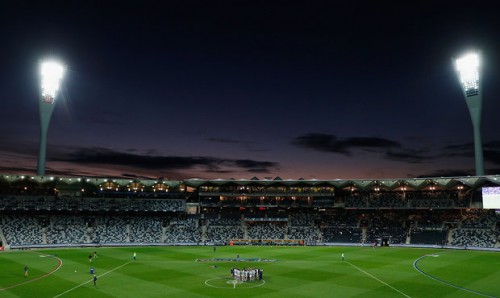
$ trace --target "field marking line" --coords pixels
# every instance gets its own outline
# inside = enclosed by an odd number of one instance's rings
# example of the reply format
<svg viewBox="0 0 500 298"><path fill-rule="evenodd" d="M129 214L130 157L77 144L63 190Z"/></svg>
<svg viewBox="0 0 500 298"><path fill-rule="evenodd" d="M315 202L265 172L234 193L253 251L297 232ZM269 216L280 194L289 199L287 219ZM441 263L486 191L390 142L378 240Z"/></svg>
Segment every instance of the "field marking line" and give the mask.
<svg viewBox="0 0 500 298"><path fill-rule="evenodd" d="M141 261L137 260L136 259L135 263L160 263L177 262L187 262L184 260L139 260Z"/></svg>
<svg viewBox="0 0 500 298"><path fill-rule="evenodd" d="M49 272L45 274L40 276L21 283L15 284L14 285L3 288L0 288L0 292L3 291L16 287L30 283L41 279L51 275L61 268L63 263L62 260L55 256L47 255L43 255L46 256L51 257L57 260L58 262L58 264L56 268Z"/></svg>
<svg viewBox="0 0 500 298"><path fill-rule="evenodd" d="M381 283L389 287L395 291L408 298L410 298L412 297L408 295L399 290L387 283L383 281L369 273L351 263L347 261L346 262L346 263L355 268L361 272L376 280Z"/></svg>
<svg viewBox="0 0 500 298"><path fill-rule="evenodd" d="M464 287L458 286L440 279L425 272L418 267L417 264L421 259L432 256L434 255L425 255L420 257L413 262L413 266L415 270L416 270L420 273L434 280L442 283L457 289L465 291L482 296L493 298L495 298L495 296L493 296L476 291Z"/></svg>
<svg viewBox="0 0 500 298"><path fill-rule="evenodd" d="M84 285L93 281L93 279L91 279L87 281L70 289L55 296L52 298L56 298L66 294ZM104 273L96 276L99 277L99 278L106 275L127 265L133 262L134 261L129 261L125 263Z"/></svg>
<svg viewBox="0 0 500 298"><path fill-rule="evenodd" d="M216 278L213 278L205 280L205 285L213 288L226 289L227 289L227 287L215 286L209 283L212 282L210 281L225 279L227 284L232 284L234 289L236 288L236 284L243 284L243 282L241 282L237 281L232 278L226 277L220 277ZM260 287L264 285L266 283L264 279L258 281L261 283L255 285L249 286L240 287L240 288L245 289L250 289Z"/></svg>

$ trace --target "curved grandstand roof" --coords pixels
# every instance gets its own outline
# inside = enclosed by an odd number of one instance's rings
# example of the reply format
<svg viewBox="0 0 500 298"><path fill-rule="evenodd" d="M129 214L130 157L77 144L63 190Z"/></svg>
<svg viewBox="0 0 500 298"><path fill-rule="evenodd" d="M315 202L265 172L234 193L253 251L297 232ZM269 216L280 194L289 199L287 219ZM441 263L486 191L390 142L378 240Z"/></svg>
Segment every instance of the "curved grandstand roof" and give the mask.
<svg viewBox="0 0 500 298"><path fill-rule="evenodd" d="M292 186L296 185L307 186L333 186L339 188L353 186L359 189L363 189L368 190L377 187L391 190L403 186L408 186L414 189L421 189L429 185L434 185L446 189L451 188L459 184L474 188L480 187L484 185L500 185L500 175L493 175L491 176L485 176L445 177L423 178L399 179L354 179L316 180L318 179L306 180L302 179L296 180L289 179L285 180L275 179L263 179L265 180L253 179L248 180L244 179L233 180L235 179L224 180L222 179L211 180L193 179L187 179L183 181L187 186L197 187L201 185L207 186L210 185L227 185L231 184L242 185L284 186Z"/></svg>
<svg viewBox="0 0 500 298"><path fill-rule="evenodd" d="M138 183L147 186L155 185L160 183L172 187L183 185L191 187L232 185L283 186L332 186L337 188L354 187L358 189L369 190L377 187L389 190L392 190L402 186L406 186L415 189L422 189L429 185L438 186L441 188L448 189L458 185L465 185L471 188L477 188L483 186L500 185L500 175L478 176L448 177L411 178L391 179L349 179L321 180L313 179L309 180L301 179L282 179L279 177L272 179L259 179L255 177L248 179L203 179L195 178L180 180L146 179L134 179L95 177L68 177L46 176L36 176L9 174L0 174L0 183L13 183L25 181L30 181L37 184L42 184L54 182L68 184L68 185L85 183L98 186L104 183L112 182L118 185L123 186L132 183Z"/></svg>

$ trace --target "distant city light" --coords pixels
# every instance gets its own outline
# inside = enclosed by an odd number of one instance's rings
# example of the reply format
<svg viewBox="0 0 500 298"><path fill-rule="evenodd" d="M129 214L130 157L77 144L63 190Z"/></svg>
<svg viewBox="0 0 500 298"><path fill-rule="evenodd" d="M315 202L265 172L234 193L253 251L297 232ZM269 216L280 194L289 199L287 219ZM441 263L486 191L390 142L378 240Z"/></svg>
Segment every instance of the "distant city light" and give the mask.
<svg viewBox="0 0 500 298"><path fill-rule="evenodd" d="M470 53L458 59L457 59L455 63L461 85L466 95L469 96L477 95L479 88L479 71L480 61L479 56L475 53Z"/></svg>

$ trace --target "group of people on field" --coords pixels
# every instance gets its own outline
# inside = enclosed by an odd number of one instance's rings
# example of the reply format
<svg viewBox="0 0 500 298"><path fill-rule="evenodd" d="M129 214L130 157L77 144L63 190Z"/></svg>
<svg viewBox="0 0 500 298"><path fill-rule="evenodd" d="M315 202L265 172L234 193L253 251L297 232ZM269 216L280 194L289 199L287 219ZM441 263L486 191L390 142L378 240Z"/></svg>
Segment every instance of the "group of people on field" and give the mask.
<svg viewBox="0 0 500 298"><path fill-rule="evenodd" d="M263 270L258 268L245 268L241 269L237 268L231 268L230 273L231 271L231 276L236 280L240 282L245 282L249 281L262 280L263 276Z"/></svg>

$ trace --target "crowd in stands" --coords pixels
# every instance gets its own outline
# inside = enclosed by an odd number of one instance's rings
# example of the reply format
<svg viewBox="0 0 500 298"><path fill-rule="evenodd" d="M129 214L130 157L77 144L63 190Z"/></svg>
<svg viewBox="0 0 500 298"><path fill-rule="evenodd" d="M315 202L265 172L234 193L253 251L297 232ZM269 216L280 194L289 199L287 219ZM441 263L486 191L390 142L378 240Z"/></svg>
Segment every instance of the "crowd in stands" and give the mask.
<svg viewBox="0 0 500 298"><path fill-rule="evenodd" d="M162 242L162 236L163 222L162 218L156 217L132 217L129 222L130 234L130 242L141 243L158 243Z"/></svg>
<svg viewBox="0 0 500 298"><path fill-rule="evenodd" d="M352 243L362 243L362 228L342 227L323 227L321 231L323 236L323 242L331 242Z"/></svg>
<svg viewBox="0 0 500 298"><path fill-rule="evenodd" d="M467 246L490 247L494 247L498 240L498 235L490 230L486 229L457 229L452 232L452 240L450 241L450 245L455 246L461 246L465 247Z"/></svg>
<svg viewBox="0 0 500 298"><path fill-rule="evenodd" d="M43 227L42 223L38 221L40 219L25 215L19 215L17 216L2 216L1 227L3 233L7 242L7 243L17 245L39 243L43 243Z"/></svg>
<svg viewBox="0 0 500 298"><path fill-rule="evenodd" d="M84 212L89 211L107 211L126 212L130 211L151 212L178 212L185 211L185 200L177 199L141 198L92 198L70 197L60 197L50 196L46 197L34 196L0 196L0 211L4 210L13 211L19 210L32 211L80 211Z"/></svg>
<svg viewBox="0 0 500 298"><path fill-rule="evenodd" d="M160 214L154 211L140 214L108 212L64 214L56 212L31 213L22 211L2 213L0 223L0 234L9 245L65 244L154 243L190 243L199 244L208 243L227 244L232 239L265 240L301 240L307 244L336 243L365 243L408 244L425 244L473 247L499 247L500 216L492 210L474 209L451 209L447 210L407 209L403 210L379 209L332 209L324 211L298 209L252 210L235 208L225 209L214 208L195 214L167 212Z"/></svg>
<svg viewBox="0 0 500 298"><path fill-rule="evenodd" d="M307 243L310 244L319 242L321 238L320 235L320 231L317 227L305 226L295 226L297 227L292 227L288 228L288 233L287 231L288 239L292 239L303 240Z"/></svg>
<svg viewBox="0 0 500 298"><path fill-rule="evenodd" d="M166 227L165 234L165 242L170 243L198 243L202 242L201 234L201 230L199 227L199 221L195 218L179 218L174 220L170 220L170 224Z"/></svg>
<svg viewBox="0 0 500 298"><path fill-rule="evenodd" d="M217 243L221 243L225 244L231 239L244 239L244 230L239 226L207 226L206 235L206 239L208 239L212 242Z"/></svg>
<svg viewBox="0 0 500 298"><path fill-rule="evenodd" d="M65 215L60 215L56 217L53 217L49 224L45 230L46 239L48 244L73 243L83 243L87 242L86 236L86 226L84 217L77 217Z"/></svg>
<svg viewBox="0 0 500 298"><path fill-rule="evenodd" d="M365 240L370 243L385 241L395 244L405 244L407 236L407 230L405 221L400 217L398 212L391 211L387 211L382 213L376 212L364 213L360 221L361 226L365 227L367 232Z"/></svg>
<svg viewBox="0 0 500 298"><path fill-rule="evenodd" d="M218 243L227 243L229 239L244 239L244 231L242 227L241 213L236 217L232 214L221 214L220 216L217 214L211 214L212 216L207 216L205 221L206 233L206 239L210 239L211 242ZM223 218L223 215L228 216Z"/></svg>
<svg viewBox="0 0 500 298"><path fill-rule="evenodd" d="M95 222L95 225L91 229L94 233L93 243L123 243L128 242L127 219L123 217L100 216Z"/></svg>
<svg viewBox="0 0 500 298"><path fill-rule="evenodd" d="M415 191L411 192L379 192L355 193L345 198L345 208L389 208L400 209L423 208L461 208L470 206L472 194L462 194L454 192L442 191Z"/></svg>
<svg viewBox="0 0 500 298"><path fill-rule="evenodd" d="M411 244L423 244L442 245L446 244L448 232L447 230L431 230L419 229L415 229L411 231Z"/></svg>
<svg viewBox="0 0 500 298"><path fill-rule="evenodd" d="M285 239L286 229L286 223L281 222L275 223L277 222L254 222L248 224L247 228L248 238L253 239Z"/></svg>

